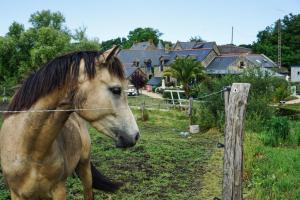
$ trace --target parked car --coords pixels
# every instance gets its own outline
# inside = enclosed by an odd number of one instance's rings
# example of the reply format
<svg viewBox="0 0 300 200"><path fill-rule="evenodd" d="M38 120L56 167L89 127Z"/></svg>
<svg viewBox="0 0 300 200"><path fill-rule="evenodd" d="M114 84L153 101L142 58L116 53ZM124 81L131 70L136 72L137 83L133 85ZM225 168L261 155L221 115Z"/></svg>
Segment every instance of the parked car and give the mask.
<svg viewBox="0 0 300 200"><path fill-rule="evenodd" d="M136 88L135 89L134 85L129 85L127 90L126 91L128 96L134 96L138 95Z"/></svg>

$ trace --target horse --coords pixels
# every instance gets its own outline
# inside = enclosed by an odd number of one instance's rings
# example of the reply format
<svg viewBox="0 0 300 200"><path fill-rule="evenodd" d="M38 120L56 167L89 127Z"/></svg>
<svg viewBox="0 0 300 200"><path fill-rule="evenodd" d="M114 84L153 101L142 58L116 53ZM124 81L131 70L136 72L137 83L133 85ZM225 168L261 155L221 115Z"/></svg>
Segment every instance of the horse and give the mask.
<svg viewBox="0 0 300 200"><path fill-rule="evenodd" d="M117 147L124 148L134 146L139 138L139 130L134 117L128 105L127 98L124 92L126 85L126 80L122 63L116 56L119 51L118 47L114 47L104 52L94 51L83 51L66 54L55 58L41 67L37 72L29 76L15 94L8 108L8 112L4 115L4 119L0 133L0 156L3 175L10 191L12 200L38 200L43 199L66 200L66 188L65 184L67 177L76 171L83 185L84 200L93 200L93 186L97 185L97 180L102 175L91 165L90 154L90 138L84 121L89 122L96 130L113 139Z"/></svg>

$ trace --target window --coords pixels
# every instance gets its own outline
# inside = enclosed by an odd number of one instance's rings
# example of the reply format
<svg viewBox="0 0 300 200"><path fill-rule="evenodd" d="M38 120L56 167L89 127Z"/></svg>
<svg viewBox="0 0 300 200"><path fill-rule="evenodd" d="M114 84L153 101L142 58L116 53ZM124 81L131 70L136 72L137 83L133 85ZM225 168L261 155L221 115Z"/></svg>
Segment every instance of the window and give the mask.
<svg viewBox="0 0 300 200"><path fill-rule="evenodd" d="M241 61L240 64L240 68L244 68L245 65L243 61Z"/></svg>

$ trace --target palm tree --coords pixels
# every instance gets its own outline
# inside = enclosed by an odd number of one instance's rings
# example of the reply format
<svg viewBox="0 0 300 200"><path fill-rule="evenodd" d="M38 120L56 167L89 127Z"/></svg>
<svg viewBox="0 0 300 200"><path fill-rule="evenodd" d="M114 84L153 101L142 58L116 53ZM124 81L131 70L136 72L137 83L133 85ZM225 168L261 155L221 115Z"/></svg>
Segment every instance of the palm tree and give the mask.
<svg viewBox="0 0 300 200"><path fill-rule="evenodd" d="M188 98L190 94L190 83L204 76L204 69L201 64L201 63L195 60L194 58L190 57L177 57L175 61L171 64L169 68L164 71L164 75L167 76L171 76L177 79L177 81L183 85L183 89L185 92L185 94Z"/></svg>

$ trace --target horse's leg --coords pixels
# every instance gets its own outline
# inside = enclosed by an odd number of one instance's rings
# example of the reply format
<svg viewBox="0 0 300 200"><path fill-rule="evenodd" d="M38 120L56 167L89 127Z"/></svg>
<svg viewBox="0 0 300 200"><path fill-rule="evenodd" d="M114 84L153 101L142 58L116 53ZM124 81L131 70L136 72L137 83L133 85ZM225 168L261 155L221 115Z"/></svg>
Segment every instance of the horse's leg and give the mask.
<svg viewBox="0 0 300 200"><path fill-rule="evenodd" d="M57 184L52 193L53 200L66 200L66 190L65 183L63 182L61 182Z"/></svg>
<svg viewBox="0 0 300 200"><path fill-rule="evenodd" d="M93 200L92 182L92 176L91 171L90 160L86 160L83 162L79 162L78 166L77 167L77 171L79 175L79 177L83 185L84 193L84 199L87 200Z"/></svg>

